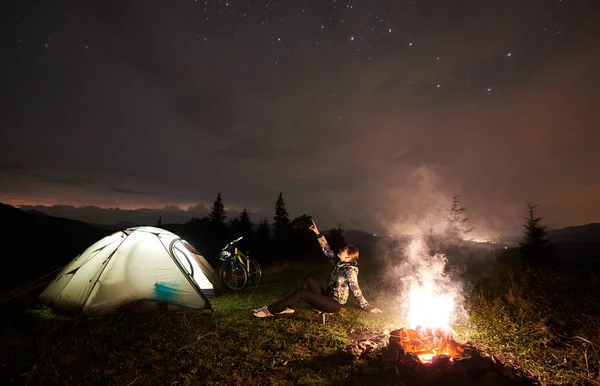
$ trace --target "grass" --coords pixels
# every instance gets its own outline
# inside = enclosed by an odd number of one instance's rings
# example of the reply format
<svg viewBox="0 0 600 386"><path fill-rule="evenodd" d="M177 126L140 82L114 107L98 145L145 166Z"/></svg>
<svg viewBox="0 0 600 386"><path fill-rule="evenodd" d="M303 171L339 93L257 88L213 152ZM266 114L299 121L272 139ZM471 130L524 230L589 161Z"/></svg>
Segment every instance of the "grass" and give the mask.
<svg viewBox="0 0 600 386"><path fill-rule="evenodd" d="M380 314L368 314L349 306L346 312L334 316L324 325L319 323L315 312L308 306L300 305L295 314L257 320L251 313L252 309L267 304L288 293L306 273L325 280L330 272L330 265L297 264L271 267L265 271L261 287L210 299L214 312L206 311L167 312L85 319L61 316L46 310L4 312L0 326L0 383L77 385L92 384L142 385L150 384L211 385L300 385L385 384L399 382L394 370L377 351L355 360L344 352L344 348L353 343L350 333L390 330L404 326L395 309L396 294L387 291L374 270L370 273L367 265L361 272L361 283L367 299L387 312ZM544 385L600 385L600 319L598 311L598 281L592 272L534 269L497 260L483 264L468 264L463 273L468 289L466 304L470 316L455 326L457 341L470 343L485 353L495 356Z"/></svg>
<svg viewBox="0 0 600 386"><path fill-rule="evenodd" d="M470 321L468 329L463 329L466 339L472 340L475 345L512 363L545 385L600 385L600 288L597 269L592 266L577 267L561 264L550 267L532 267L510 258L506 261L489 263L478 273L471 273L472 292L469 301Z"/></svg>
<svg viewBox="0 0 600 386"><path fill-rule="evenodd" d="M2 382L13 380L17 383L77 385L86 384L227 384L275 385L280 384L339 384L350 379L359 382L371 376L375 370L381 379L395 376L393 370L374 356L354 361L341 350L351 342L345 332L352 330L382 328L391 321L380 315L373 315L352 309L335 316L325 325L319 323L315 312L307 307L300 307L296 313L265 320L255 318L251 313L252 309L266 304L287 293L307 270L307 266L269 268L260 288L211 299L214 314L207 310L107 317L103 318L79 319L59 316L49 311L13 312L2 324L2 352L0 356Z"/></svg>

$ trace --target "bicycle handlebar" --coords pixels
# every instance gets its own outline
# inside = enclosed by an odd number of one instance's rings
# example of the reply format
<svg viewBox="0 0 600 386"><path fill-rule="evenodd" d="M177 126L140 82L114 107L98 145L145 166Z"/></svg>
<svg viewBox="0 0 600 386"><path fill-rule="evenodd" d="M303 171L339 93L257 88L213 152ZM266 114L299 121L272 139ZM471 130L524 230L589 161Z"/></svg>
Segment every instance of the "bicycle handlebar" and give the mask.
<svg viewBox="0 0 600 386"><path fill-rule="evenodd" d="M226 245L224 249L225 249L231 246L240 241L243 237L244 236L241 236L237 239L232 241Z"/></svg>

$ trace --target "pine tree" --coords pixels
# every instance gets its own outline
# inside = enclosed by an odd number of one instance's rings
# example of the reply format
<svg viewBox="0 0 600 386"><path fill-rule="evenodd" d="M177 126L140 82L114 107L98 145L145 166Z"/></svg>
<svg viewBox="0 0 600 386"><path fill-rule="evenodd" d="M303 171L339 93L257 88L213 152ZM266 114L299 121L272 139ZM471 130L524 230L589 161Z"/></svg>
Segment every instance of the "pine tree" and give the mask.
<svg viewBox="0 0 600 386"><path fill-rule="evenodd" d="M460 203L460 199L462 196L453 192L452 203L448 211L448 215L447 219L448 223L444 233L447 238L453 241L463 240L467 234L473 231L473 228L467 228L468 217L466 215L466 208L462 207Z"/></svg>
<svg viewBox="0 0 600 386"><path fill-rule="evenodd" d="M225 224L226 215L223 204L222 200L221 193L219 192L216 199L213 204L209 217L211 224L215 225L220 224Z"/></svg>
<svg viewBox="0 0 600 386"><path fill-rule="evenodd" d="M540 224L542 219L543 218L535 216L535 209L537 205L528 204L528 216L524 218L526 221L524 225L525 230L523 240L519 243L521 256L523 258L530 261L540 262L544 262L550 259L554 253L554 247L550 244L546 234L546 227Z"/></svg>
<svg viewBox="0 0 600 386"><path fill-rule="evenodd" d="M289 236L291 228L290 223L289 215L287 211L285 203L283 197L282 192L280 192L275 205L275 211L273 233L273 238L277 248L281 248L285 242L289 241Z"/></svg>
<svg viewBox="0 0 600 386"><path fill-rule="evenodd" d="M250 235L251 232L253 228L253 224L252 224L248 210L244 208L239 217L239 221L240 233L245 236Z"/></svg>
<svg viewBox="0 0 600 386"><path fill-rule="evenodd" d="M156 225L157 227L161 227L162 225L162 217L161 215Z"/></svg>
<svg viewBox="0 0 600 386"><path fill-rule="evenodd" d="M253 242L253 225L251 221L249 213L245 207L238 217L234 218L231 223L232 233L233 233L232 238L243 237L239 245L241 249L248 250Z"/></svg>
<svg viewBox="0 0 600 386"><path fill-rule="evenodd" d="M208 227L206 246L208 257L214 261L216 261L219 250L228 242L228 229L225 223L226 215L220 192L219 192L216 199L213 204L211 211L208 217Z"/></svg>

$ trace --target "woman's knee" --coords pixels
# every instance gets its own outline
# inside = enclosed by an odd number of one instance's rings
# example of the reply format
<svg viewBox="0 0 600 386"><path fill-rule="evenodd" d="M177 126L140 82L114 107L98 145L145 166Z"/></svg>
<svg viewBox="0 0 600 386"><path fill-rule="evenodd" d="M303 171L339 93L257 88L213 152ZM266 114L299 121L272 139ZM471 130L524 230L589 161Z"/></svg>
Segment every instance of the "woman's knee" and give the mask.
<svg viewBox="0 0 600 386"><path fill-rule="evenodd" d="M301 282L300 287L302 289L306 289L310 288L310 286L316 283L318 286L318 283L314 277L310 276L306 276Z"/></svg>

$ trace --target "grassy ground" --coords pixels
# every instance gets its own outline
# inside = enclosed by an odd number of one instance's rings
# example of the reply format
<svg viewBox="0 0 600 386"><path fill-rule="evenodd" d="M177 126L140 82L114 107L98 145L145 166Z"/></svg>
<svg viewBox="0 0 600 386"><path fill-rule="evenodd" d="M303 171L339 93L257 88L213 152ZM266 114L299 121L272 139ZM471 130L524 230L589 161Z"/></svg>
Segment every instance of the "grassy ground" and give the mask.
<svg viewBox="0 0 600 386"><path fill-rule="evenodd" d="M507 361L511 361L524 369L543 384L554 385L600 385L600 287L598 265L589 263L577 265L562 263L545 266L529 266L515 259L504 261L488 263L475 269L467 274L472 284L469 302L470 309L470 326L462 331L479 347L495 353Z"/></svg>
<svg viewBox="0 0 600 386"><path fill-rule="evenodd" d="M274 384L339 384L348 381L366 380L376 372L379 379L395 376L394 370L375 357L355 361L340 351L351 342L346 335L349 330L380 329L392 324L385 316L368 314L352 308L333 318L325 325L320 324L314 311L307 307L299 308L296 313L265 320L254 318L251 309L264 305L289 292L310 268L298 266L269 269L260 288L227 295L210 300L214 311L194 311L122 316L76 320L72 318L58 316L48 311L11 312L2 322L0 363L1 383L13 380L17 383L78 385L83 384L227 384L269 385ZM313 273L319 274L318 267Z"/></svg>
<svg viewBox="0 0 600 386"><path fill-rule="evenodd" d="M404 326L396 311L396 294L388 292L377 276L366 268L361 272L361 284L368 300L387 311L383 314L368 314L350 307L343 313L335 316L325 325L319 323L314 310L302 305L294 314L264 320L254 318L250 311L288 293L306 273L325 279L331 269L326 265L294 265L268 268L262 287L211 299L214 314L209 311L192 311L82 319L59 316L47 311L3 311L0 334L0 383L81 385L88 384L147 385L186 384L260 385L303 384L394 384L399 382L393 367L382 359L379 351L354 360L342 350L353 342L350 333L391 330ZM488 263L484 265L472 264L463 272L469 284L466 304L470 317L455 326L458 342L469 342L486 353L493 354L547 385L599 384L600 322L596 308L598 283L589 272L584 279L573 280L552 271L525 272L521 266Z"/></svg>

